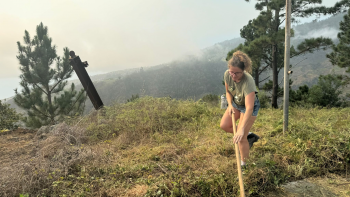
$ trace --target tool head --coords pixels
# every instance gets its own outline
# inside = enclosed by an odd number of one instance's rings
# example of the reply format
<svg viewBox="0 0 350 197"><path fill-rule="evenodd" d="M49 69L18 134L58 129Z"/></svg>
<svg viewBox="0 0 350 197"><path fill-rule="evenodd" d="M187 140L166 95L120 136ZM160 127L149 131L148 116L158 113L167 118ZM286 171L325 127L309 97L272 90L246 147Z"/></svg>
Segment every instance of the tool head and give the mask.
<svg viewBox="0 0 350 197"><path fill-rule="evenodd" d="M70 55L72 59L73 58L75 57L75 52L74 51L70 51Z"/></svg>

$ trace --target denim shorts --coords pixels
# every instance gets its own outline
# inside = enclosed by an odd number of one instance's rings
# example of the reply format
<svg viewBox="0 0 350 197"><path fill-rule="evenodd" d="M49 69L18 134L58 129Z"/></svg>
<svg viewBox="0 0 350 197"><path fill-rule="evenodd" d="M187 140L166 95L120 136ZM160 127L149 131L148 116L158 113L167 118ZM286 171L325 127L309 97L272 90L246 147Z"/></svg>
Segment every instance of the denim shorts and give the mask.
<svg viewBox="0 0 350 197"><path fill-rule="evenodd" d="M258 114L258 112L260 108L260 102L258 98L258 96L254 103L254 106L252 116L257 116ZM234 102L232 102L232 106L238 110L242 113L245 113L246 111L246 107L241 105L236 105L236 103Z"/></svg>

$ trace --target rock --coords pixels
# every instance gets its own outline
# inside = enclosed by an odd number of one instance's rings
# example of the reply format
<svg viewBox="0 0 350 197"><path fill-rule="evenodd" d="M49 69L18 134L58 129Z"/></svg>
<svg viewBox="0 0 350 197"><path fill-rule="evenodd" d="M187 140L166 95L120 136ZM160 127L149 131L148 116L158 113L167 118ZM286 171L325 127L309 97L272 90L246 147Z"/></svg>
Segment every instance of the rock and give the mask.
<svg viewBox="0 0 350 197"><path fill-rule="evenodd" d="M65 123L64 122L56 125L54 125L54 127L51 132L56 135L62 133L67 133L69 130L69 126Z"/></svg>
<svg viewBox="0 0 350 197"><path fill-rule="evenodd" d="M51 125L49 129L49 131L51 131L57 126L55 125Z"/></svg>
<svg viewBox="0 0 350 197"><path fill-rule="evenodd" d="M305 196L316 197L322 196L327 197L333 197L338 195L335 195L335 194L319 185L310 182L306 180L299 180L301 181L290 182L282 186L285 190L286 191L296 197L301 197Z"/></svg>
<svg viewBox="0 0 350 197"><path fill-rule="evenodd" d="M39 128L37 132L38 137L39 136L43 134L43 133L47 133L45 134L49 133L50 129L49 131L50 127L48 126L43 126Z"/></svg>
<svg viewBox="0 0 350 197"><path fill-rule="evenodd" d="M47 134L46 133L42 133L39 137L39 139L43 139L43 140L47 138Z"/></svg>

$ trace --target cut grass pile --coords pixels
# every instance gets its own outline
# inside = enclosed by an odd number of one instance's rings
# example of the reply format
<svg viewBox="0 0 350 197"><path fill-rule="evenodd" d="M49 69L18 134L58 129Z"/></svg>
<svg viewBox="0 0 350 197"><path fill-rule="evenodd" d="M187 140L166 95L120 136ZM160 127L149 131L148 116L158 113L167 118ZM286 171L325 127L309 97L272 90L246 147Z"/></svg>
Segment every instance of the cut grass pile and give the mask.
<svg viewBox="0 0 350 197"><path fill-rule="evenodd" d="M117 104L78 119L66 122L78 132L66 131L61 134L56 130L47 140L61 139L60 146L55 146L39 160L46 170L38 176L31 172L32 179L40 179L40 185L23 187L19 182L16 190L11 190L10 184L5 178L0 185L0 196L26 194L45 196L230 196L239 194L236 163L232 141L232 134L228 134L220 129L219 124L224 111L215 106L204 103L191 101L181 101L168 98L157 98L145 97L126 104ZM244 183L248 194L255 195L263 195L276 189L285 182L324 175L330 172L346 176L349 169L350 149L350 108L336 109L313 109L290 108L289 132L283 135L283 110L269 109L261 109L257 119L251 131L262 137L253 147L250 154L249 167L244 176ZM61 165L43 165L54 161L60 161ZM34 170L27 167L27 171Z"/></svg>

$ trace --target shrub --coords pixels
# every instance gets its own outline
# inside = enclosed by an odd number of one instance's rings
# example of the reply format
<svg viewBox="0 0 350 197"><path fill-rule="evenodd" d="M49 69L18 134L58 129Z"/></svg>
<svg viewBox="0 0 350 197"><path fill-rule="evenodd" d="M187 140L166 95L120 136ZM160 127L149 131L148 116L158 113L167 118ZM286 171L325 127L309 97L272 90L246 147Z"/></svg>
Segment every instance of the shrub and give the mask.
<svg viewBox="0 0 350 197"><path fill-rule="evenodd" d="M341 106L341 100L340 96L342 92L341 93L340 89L343 84L342 80L342 76L331 74L323 76L322 74L319 78L318 84L310 88L308 101L313 104L320 106L327 107L337 107Z"/></svg>
<svg viewBox="0 0 350 197"><path fill-rule="evenodd" d="M131 95L133 96L129 99L127 99L127 102L133 102L137 100L138 98L139 100L139 95L137 94L135 95Z"/></svg>
<svg viewBox="0 0 350 197"><path fill-rule="evenodd" d="M219 102L219 96L212 94L207 94L209 95L205 95L204 98L203 96L201 100L204 102L211 103L209 104L217 105Z"/></svg>
<svg viewBox="0 0 350 197"><path fill-rule="evenodd" d="M121 140L120 145L138 142L140 140L156 132L162 133L167 132L172 132L177 133L187 124L198 120L199 116L206 112L205 104L191 101L181 101L169 98L160 98L144 97L122 105L115 105L111 107L106 107L105 117L93 115L91 118L95 120L88 121L91 123L87 128L88 134L94 140L106 140L113 136L118 136ZM100 117L100 120L94 119L94 117Z"/></svg>
<svg viewBox="0 0 350 197"><path fill-rule="evenodd" d="M293 106L304 107L311 108L315 106L328 107L344 107L348 106L347 96L341 97L342 93L341 89L346 83L346 78L341 75L335 75L335 73L327 75L319 75L318 83L310 88L306 85L300 86L298 90L290 90L290 104Z"/></svg>
<svg viewBox="0 0 350 197"><path fill-rule="evenodd" d="M264 90L260 90L258 94L259 99L261 107L262 108L268 108L270 105L271 99L267 96L265 91Z"/></svg>
<svg viewBox="0 0 350 197"><path fill-rule="evenodd" d="M16 124L19 120L20 119L20 115L12 108L10 108L10 104L6 104L1 102L1 99L0 101L0 130L7 129L14 129L18 127L18 125Z"/></svg>

